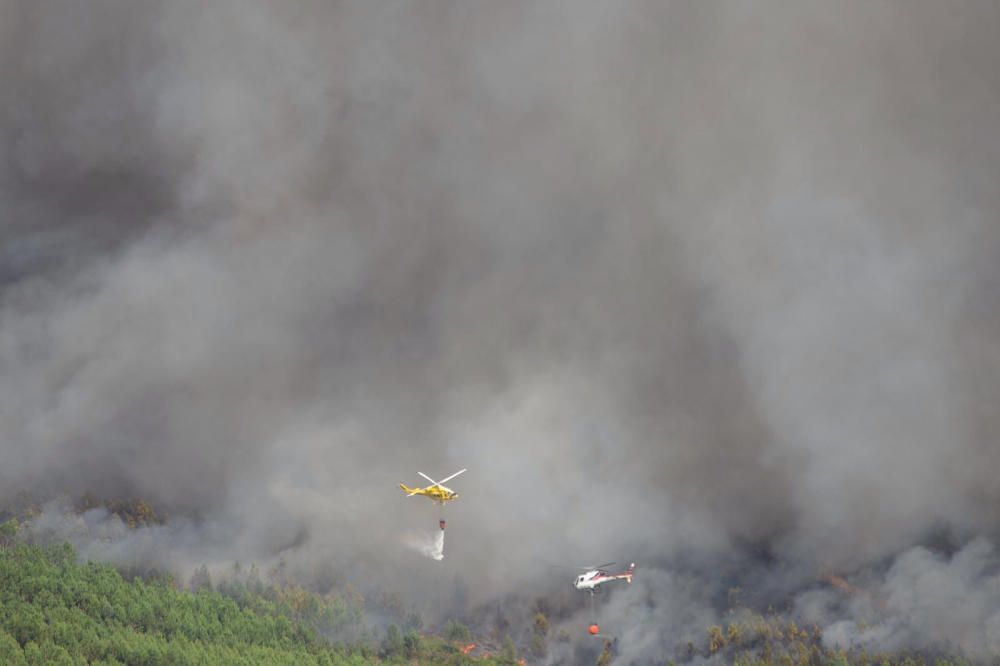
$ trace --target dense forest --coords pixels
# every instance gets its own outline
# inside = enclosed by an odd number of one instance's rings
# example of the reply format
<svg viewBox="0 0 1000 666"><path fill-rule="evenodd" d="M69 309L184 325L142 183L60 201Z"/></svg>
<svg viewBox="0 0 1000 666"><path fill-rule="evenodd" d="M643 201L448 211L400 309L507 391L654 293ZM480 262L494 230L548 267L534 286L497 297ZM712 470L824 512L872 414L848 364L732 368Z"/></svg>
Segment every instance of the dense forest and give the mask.
<svg viewBox="0 0 1000 666"><path fill-rule="evenodd" d="M14 529L11 522L4 525L0 557L0 663L41 665L110 664L148 665L159 664L254 664L325 665L387 663L473 664L456 642L391 625L380 640L363 631L351 643L326 639L328 633L358 623L359 609L348 600L326 599L297 588L266 585L250 575L213 588L205 577L196 592L178 588L169 577L126 580L113 566L91 562L80 564L71 545L41 546L21 543L13 539ZM474 663L500 664L517 662L512 646L508 655L478 657ZM449 628L456 638L467 638L467 630L456 624Z"/></svg>
<svg viewBox="0 0 1000 666"><path fill-rule="evenodd" d="M254 566L236 569L215 585L204 566L184 583L168 575L120 571L110 564L80 561L72 545L26 543L15 518L0 526L0 664L51 665L104 664L140 665L225 664L353 665L372 664L457 664L594 663L605 666L616 662L616 642L601 639L571 649L566 633L551 631L549 618L540 611L533 616L530 645L516 646L509 636L494 644L481 640L460 622L453 619L434 633L425 631L420 614L400 612L401 621L376 630L367 623L365 598L342 591L322 595L287 581L265 579ZM698 661L759 666L946 666L970 663L945 651L934 654L869 654L863 650L839 651L825 647L819 627L801 627L780 613L759 613L737 605L726 612L727 624L706 627L703 642L693 643L655 663L670 664Z"/></svg>
<svg viewBox="0 0 1000 666"><path fill-rule="evenodd" d="M323 636L362 624L359 607L349 601L325 599L296 587L282 588L262 583L251 574L212 588L204 572L195 575L194 583L203 582L195 592L177 588L169 577L127 580L111 565L91 562L80 564L71 545L40 546L14 542L10 523L4 525L0 561L0 664L53 665L102 664L156 665L161 664L287 664L291 665L434 664L524 664L509 640L499 654L474 657L463 653L463 646L473 639L467 627L452 621L440 637L390 625L380 638L363 630L353 642L331 641ZM793 666L902 665L907 666L961 664L966 662L941 655L898 655L836 652L824 649L818 632L779 618L744 612L724 626L707 627L704 645L690 645L680 660L705 658L720 663ZM535 617L536 636L542 644L548 631L547 620L540 614ZM614 662L612 645L607 643L597 657L598 666ZM532 656L541 659L544 645L535 644Z"/></svg>

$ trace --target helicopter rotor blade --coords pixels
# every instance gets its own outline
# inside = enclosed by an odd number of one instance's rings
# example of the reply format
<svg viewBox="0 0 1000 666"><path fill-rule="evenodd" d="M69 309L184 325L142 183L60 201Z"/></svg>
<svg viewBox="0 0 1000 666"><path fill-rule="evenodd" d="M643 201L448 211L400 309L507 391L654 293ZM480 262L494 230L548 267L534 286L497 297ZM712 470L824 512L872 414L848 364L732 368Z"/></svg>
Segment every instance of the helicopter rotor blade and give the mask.
<svg viewBox="0 0 1000 666"><path fill-rule="evenodd" d="M454 478L468 470L464 469L463 469L447 477L437 484L439 485L445 483Z"/></svg>
<svg viewBox="0 0 1000 666"><path fill-rule="evenodd" d="M418 474L427 480L431 482L432 486L436 486L440 485L439 482L435 481L428 476L421 472L418 472Z"/></svg>
<svg viewBox="0 0 1000 666"><path fill-rule="evenodd" d="M615 564L615 562L610 562L602 564L589 566L577 567L582 570L598 570Z"/></svg>

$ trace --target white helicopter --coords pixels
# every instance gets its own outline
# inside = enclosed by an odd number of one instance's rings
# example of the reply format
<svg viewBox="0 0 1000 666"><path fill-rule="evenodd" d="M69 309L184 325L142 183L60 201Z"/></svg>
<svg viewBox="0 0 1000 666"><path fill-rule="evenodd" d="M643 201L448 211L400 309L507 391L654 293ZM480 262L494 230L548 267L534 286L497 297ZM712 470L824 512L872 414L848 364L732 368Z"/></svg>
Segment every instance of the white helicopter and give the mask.
<svg viewBox="0 0 1000 666"><path fill-rule="evenodd" d="M610 573L603 568L615 564L613 562L603 564L594 566L580 567L586 571L575 579L574 584L575 589L586 590L592 594L597 591L598 586L611 581L620 580L624 580L630 584L632 580L635 564L631 563L625 572L617 573Z"/></svg>

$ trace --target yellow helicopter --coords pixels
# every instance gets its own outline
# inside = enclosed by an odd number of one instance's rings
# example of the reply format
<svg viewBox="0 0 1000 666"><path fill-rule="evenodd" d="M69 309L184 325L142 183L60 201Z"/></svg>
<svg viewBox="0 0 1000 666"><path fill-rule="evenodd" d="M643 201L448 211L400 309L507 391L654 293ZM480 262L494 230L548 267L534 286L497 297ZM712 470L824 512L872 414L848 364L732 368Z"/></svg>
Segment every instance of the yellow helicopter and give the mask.
<svg viewBox="0 0 1000 666"><path fill-rule="evenodd" d="M406 496L422 495L442 505L446 502L458 498L459 494L441 484L458 476L466 471L464 468L439 482L420 472L418 474L432 483L425 488L411 488L402 483L399 484L401 489L408 494Z"/></svg>

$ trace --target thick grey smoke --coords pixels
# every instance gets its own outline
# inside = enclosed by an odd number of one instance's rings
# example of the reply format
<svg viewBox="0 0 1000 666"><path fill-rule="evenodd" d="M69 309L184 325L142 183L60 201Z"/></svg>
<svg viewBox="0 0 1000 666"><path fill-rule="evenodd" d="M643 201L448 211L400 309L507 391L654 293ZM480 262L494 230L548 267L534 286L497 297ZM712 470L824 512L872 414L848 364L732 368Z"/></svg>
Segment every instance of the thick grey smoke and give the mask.
<svg viewBox="0 0 1000 666"><path fill-rule="evenodd" d="M676 554L750 549L789 564L784 584L800 584L822 571L855 571L878 565L943 530L959 542L992 538L1000 524L996 403L1000 397L1000 44L1000 8L991 3L561 3L100 2L55 5L0 1L0 141L0 489L8 499L21 492L142 496L196 526L197 557L284 558L305 570L321 560L434 599L458 573L475 604L546 581L541 562L577 563L614 558L667 565ZM655 654L664 624L684 633L702 619L677 606L678 574L651 570L647 602L634 585L619 601L635 656ZM461 469L443 562L415 558L400 535L435 526L438 511L422 498L403 498L395 484ZM904 586L928 566L944 577L971 569L911 553L899 556L885 585ZM991 602L971 622L997 629Z"/></svg>

